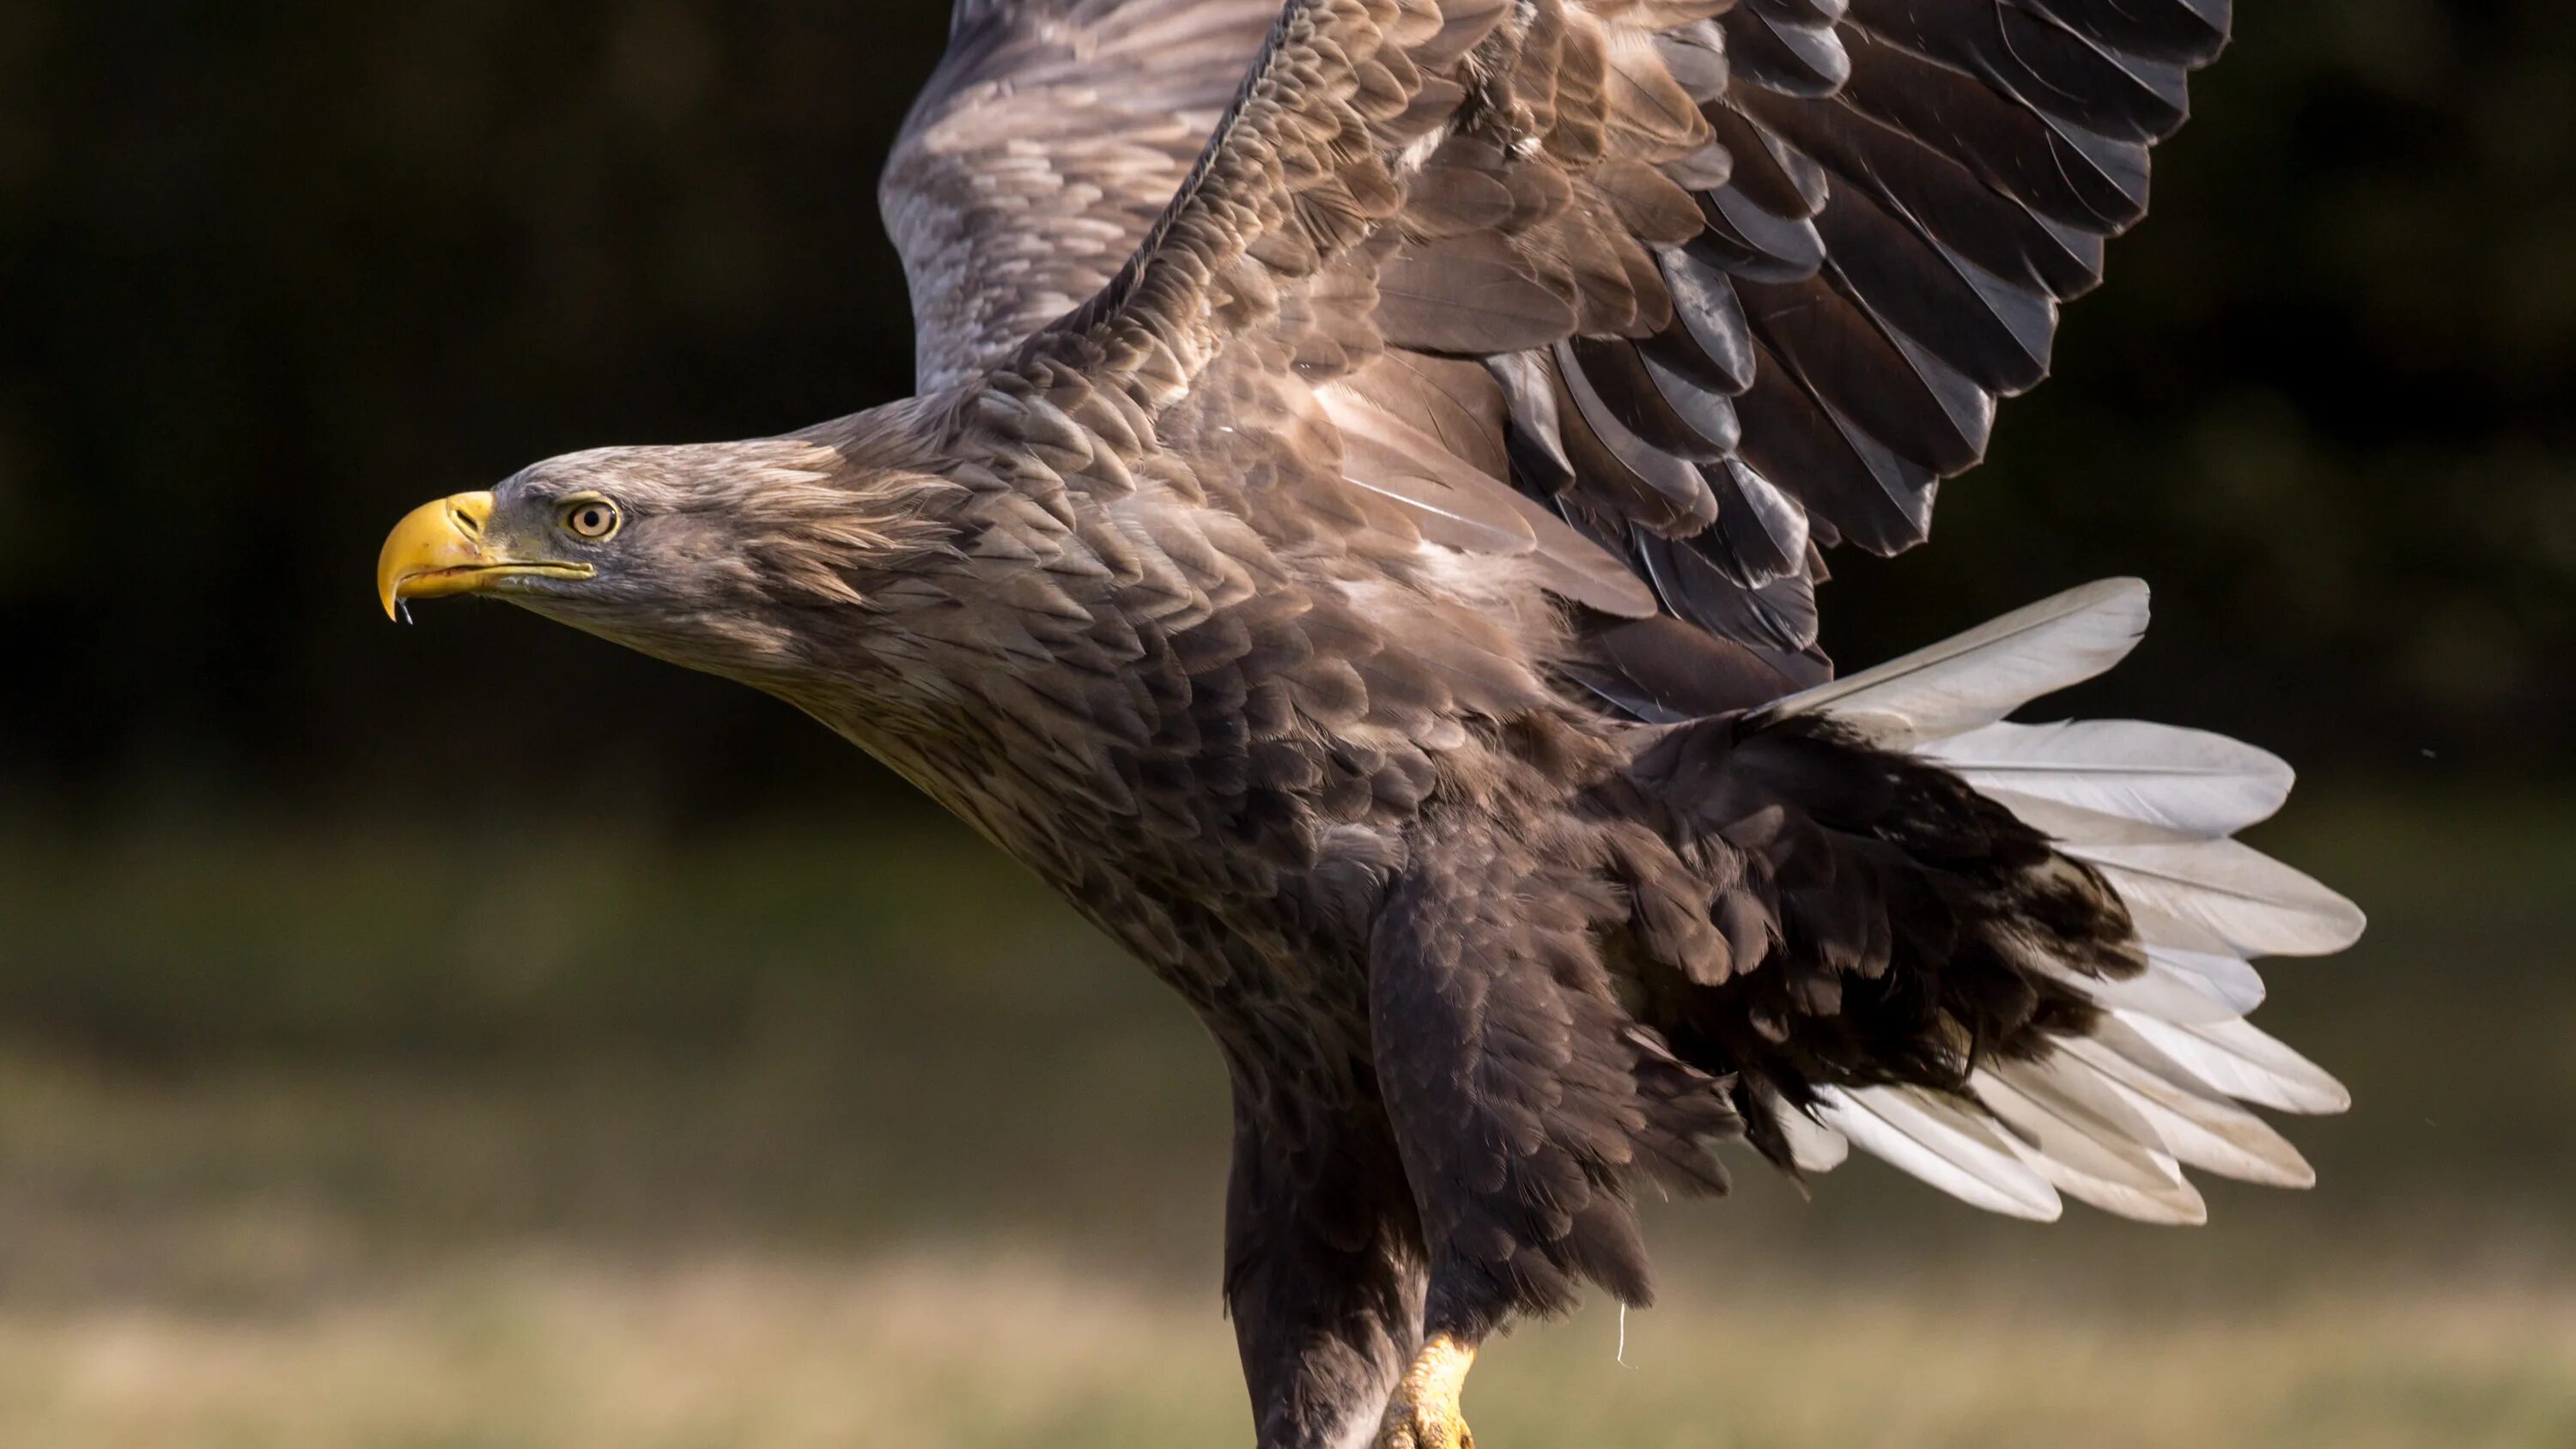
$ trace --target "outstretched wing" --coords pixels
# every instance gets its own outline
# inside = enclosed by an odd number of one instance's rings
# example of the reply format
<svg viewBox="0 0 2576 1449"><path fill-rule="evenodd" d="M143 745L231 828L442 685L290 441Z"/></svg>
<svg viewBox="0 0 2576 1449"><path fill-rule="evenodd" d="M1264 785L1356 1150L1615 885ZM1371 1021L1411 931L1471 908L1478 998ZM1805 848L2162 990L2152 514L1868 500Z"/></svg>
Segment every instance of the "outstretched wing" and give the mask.
<svg viewBox="0 0 2576 1449"><path fill-rule="evenodd" d="M906 265L916 320L917 382L923 393L961 382L997 362L1033 332L1063 316L1109 281L1172 199L1279 13L1279 0L957 0L949 49L907 118L880 183L881 212Z"/></svg>
<svg viewBox="0 0 2576 1449"><path fill-rule="evenodd" d="M2224 44L2227 0L1297 0L1285 8L1181 190L1149 225L1140 199L1175 172L1176 140L1212 102L1213 57L1248 35L1253 0L969 0L958 44L900 153L888 195L922 310L925 378L951 381L982 361L1074 370L1209 432L1217 407L1294 413L1303 446L1442 544L1537 560L1549 585L1593 608L1571 675L1637 718L1678 719L1757 701L1822 678L1813 593L1827 545L1894 553L1925 537L1937 481L1981 457L1998 400L2044 375L2059 302L2098 280L2104 241L2144 213L2149 145L2184 119L2184 76ZM1013 335L1066 305L1129 230L1143 237L1115 279L1025 345ZM1247 384L1258 351L1299 398ZM1221 388L1197 390L1220 357Z"/></svg>

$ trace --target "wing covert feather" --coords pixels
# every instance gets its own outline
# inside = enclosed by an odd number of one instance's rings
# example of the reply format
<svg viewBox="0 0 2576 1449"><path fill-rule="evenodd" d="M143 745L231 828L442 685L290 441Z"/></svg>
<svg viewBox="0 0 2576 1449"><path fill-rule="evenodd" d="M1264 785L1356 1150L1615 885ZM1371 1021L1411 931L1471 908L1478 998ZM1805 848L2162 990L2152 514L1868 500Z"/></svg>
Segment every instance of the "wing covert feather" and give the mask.
<svg viewBox="0 0 2576 1449"><path fill-rule="evenodd" d="M1309 451L1306 466L1255 468L1242 505L1257 522L1310 537L1330 519L1376 531L1353 548L1439 547L1528 569L1576 610L1585 698L1669 699L1671 680L1626 678L1641 635L1610 632L1645 603L1723 636L1798 686L1822 675L1813 617L1823 546L1896 553L1926 537L1938 482L1982 458L1999 401L2046 375L2059 304L2099 281L2104 242L2144 214L2150 145L2184 121L2187 76L2225 43L2226 0L1292 0L964 0L950 56L909 123L885 183L885 207L915 287L924 388L1085 385L1114 391L1143 419L1142 453L1187 436L1220 453L1221 409L1269 408L1262 431Z"/></svg>

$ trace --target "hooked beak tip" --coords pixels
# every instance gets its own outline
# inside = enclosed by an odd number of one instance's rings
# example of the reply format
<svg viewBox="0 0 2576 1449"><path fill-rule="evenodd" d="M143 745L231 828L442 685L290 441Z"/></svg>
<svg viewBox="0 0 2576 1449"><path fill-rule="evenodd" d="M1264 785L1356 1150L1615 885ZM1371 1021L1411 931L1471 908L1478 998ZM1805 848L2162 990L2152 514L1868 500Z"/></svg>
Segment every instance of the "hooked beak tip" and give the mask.
<svg viewBox="0 0 2576 1449"><path fill-rule="evenodd" d="M484 544L484 530L494 503L489 491L455 494L417 507L397 522L380 551L376 576L378 600L389 620L401 620L400 601L413 597L475 588L477 572L496 564Z"/></svg>

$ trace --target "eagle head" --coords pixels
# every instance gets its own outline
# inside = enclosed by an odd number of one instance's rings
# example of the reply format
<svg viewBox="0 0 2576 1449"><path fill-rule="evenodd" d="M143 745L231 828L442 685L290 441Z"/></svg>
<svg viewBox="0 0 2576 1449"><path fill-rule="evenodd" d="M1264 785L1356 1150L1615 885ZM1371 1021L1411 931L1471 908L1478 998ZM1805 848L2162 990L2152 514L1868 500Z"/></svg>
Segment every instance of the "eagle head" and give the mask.
<svg viewBox="0 0 2576 1449"><path fill-rule="evenodd" d="M487 491L460 493L422 505L396 524L379 555L376 591L390 617L409 599L487 594L681 665L767 685L815 663L887 610L884 586L953 549L947 505L962 491L934 474L858 461L845 447L804 436L710 445L606 448L564 455L529 466Z"/></svg>

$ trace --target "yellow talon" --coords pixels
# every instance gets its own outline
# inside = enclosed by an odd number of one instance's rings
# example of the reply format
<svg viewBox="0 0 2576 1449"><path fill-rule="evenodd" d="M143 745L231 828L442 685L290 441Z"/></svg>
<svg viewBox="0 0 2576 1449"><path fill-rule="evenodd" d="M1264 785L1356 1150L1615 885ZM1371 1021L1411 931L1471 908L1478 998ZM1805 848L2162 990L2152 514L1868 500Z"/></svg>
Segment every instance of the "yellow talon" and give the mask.
<svg viewBox="0 0 2576 1449"><path fill-rule="evenodd" d="M1432 1338L1417 1355L1388 1406L1375 1449L1473 1449L1474 1439L1462 1416L1460 1401L1465 1380L1476 1354L1475 1346L1444 1335Z"/></svg>

